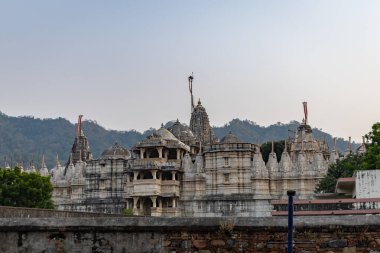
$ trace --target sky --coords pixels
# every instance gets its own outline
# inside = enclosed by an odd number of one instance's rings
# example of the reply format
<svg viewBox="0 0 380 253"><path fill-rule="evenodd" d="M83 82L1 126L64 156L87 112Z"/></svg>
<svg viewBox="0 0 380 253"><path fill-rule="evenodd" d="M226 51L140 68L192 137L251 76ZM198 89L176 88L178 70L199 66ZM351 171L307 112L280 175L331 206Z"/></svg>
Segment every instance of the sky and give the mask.
<svg viewBox="0 0 380 253"><path fill-rule="evenodd" d="M75 123L79 114L83 114L85 119L95 120L106 129L143 131L151 127L157 128L164 122L177 119L188 124L191 110L187 76L194 71L193 91L196 101L200 98L207 111L212 125L221 126L235 118L247 119L265 126L279 122L301 121L303 117L302 101L308 101L309 124L335 136L347 138L351 135L355 141L361 141L361 136L370 131L372 124L380 120L380 1L321 0L317 1L278 0L254 1L174 1L140 1L66 0L26 1L10 0L0 2L0 111L11 116L31 115L40 118L52 118L63 117Z"/></svg>

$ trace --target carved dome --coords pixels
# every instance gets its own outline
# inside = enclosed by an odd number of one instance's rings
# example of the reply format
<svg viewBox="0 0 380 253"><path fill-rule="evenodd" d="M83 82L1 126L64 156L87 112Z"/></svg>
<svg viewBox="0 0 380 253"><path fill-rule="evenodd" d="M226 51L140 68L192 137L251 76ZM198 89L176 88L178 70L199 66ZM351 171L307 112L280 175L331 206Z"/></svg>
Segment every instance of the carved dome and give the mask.
<svg viewBox="0 0 380 253"><path fill-rule="evenodd" d="M236 135L232 134L231 130L226 136L222 138L221 142L224 143L241 143L241 141Z"/></svg>
<svg viewBox="0 0 380 253"><path fill-rule="evenodd" d="M104 159L110 159L121 158L126 159L130 158L130 152L126 149L122 147L116 142L115 142L113 146L107 149L101 154L101 158Z"/></svg>
<svg viewBox="0 0 380 253"><path fill-rule="evenodd" d="M168 130L177 138L182 141L186 141L195 140L194 134L192 132L189 127L180 123L178 119L177 120L172 126L168 127Z"/></svg>
<svg viewBox="0 0 380 253"><path fill-rule="evenodd" d="M173 134L162 125L161 128L156 131L155 134L161 137L162 139L167 140L178 140Z"/></svg>

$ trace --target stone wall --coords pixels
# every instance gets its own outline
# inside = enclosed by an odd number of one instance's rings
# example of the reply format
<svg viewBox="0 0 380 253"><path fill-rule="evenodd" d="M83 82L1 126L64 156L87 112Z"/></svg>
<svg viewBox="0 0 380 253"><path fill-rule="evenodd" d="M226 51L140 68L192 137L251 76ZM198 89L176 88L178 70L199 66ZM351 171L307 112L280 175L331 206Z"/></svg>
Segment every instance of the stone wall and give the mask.
<svg viewBox="0 0 380 253"><path fill-rule="evenodd" d="M43 252L47 253L60 252L88 253L93 252L116 253L162 253L191 253L254 252L272 252L276 253L285 252L287 236L287 219L282 217L254 218L172 218L130 217L122 218L112 217L102 218L38 218L0 219L0 252ZM295 252L305 253L310 252L339 252L343 253L364 252L375 252L380 249L380 216L352 216L336 217L295 217Z"/></svg>
<svg viewBox="0 0 380 253"><path fill-rule="evenodd" d="M78 212L68 211L52 210L46 209L30 208L16 207L0 206L0 218L26 218L51 217L120 217L124 215L120 214L112 214L100 213Z"/></svg>

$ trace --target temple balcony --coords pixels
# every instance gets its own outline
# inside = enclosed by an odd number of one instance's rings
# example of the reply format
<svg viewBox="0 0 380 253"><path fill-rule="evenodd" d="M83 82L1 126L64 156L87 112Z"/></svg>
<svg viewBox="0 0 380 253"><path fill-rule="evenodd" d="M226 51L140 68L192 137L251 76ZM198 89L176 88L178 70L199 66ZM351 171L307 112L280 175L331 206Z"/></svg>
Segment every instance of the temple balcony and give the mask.
<svg viewBox="0 0 380 253"><path fill-rule="evenodd" d="M124 194L123 194L125 198L128 196L132 195L134 190L134 186L133 185L129 185L125 187L124 190Z"/></svg>
<svg viewBox="0 0 380 253"><path fill-rule="evenodd" d="M180 182L175 180L163 180L165 181L161 181L161 195L171 195L180 196Z"/></svg>
<svg viewBox="0 0 380 253"><path fill-rule="evenodd" d="M161 180L157 179L142 179L144 180L139 180L133 181L133 195L138 196L153 196L161 194Z"/></svg>

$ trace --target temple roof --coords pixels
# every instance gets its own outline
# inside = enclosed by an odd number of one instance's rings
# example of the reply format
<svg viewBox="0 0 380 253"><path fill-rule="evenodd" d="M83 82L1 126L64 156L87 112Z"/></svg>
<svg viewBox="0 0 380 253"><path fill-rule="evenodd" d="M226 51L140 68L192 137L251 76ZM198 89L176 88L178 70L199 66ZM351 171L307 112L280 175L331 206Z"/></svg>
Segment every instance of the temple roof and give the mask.
<svg viewBox="0 0 380 253"><path fill-rule="evenodd" d="M221 142L224 143L241 143L241 141L236 135L232 134L231 130L226 136L221 139Z"/></svg>
<svg viewBox="0 0 380 253"><path fill-rule="evenodd" d="M113 146L109 148L102 152L101 157L102 159L119 158L127 159L130 158L130 153L127 149L122 147L116 142L115 142Z"/></svg>
<svg viewBox="0 0 380 253"><path fill-rule="evenodd" d="M172 126L171 126L166 130L168 130L177 138L182 141L195 140L195 139L194 135L190 129L190 128L185 125L180 123L178 119L177 120Z"/></svg>
<svg viewBox="0 0 380 253"><path fill-rule="evenodd" d="M155 134L161 137L162 139L167 140L178 140L169 130L163 127L163 126L162 124L161 128L156 131Z"/></svg>

